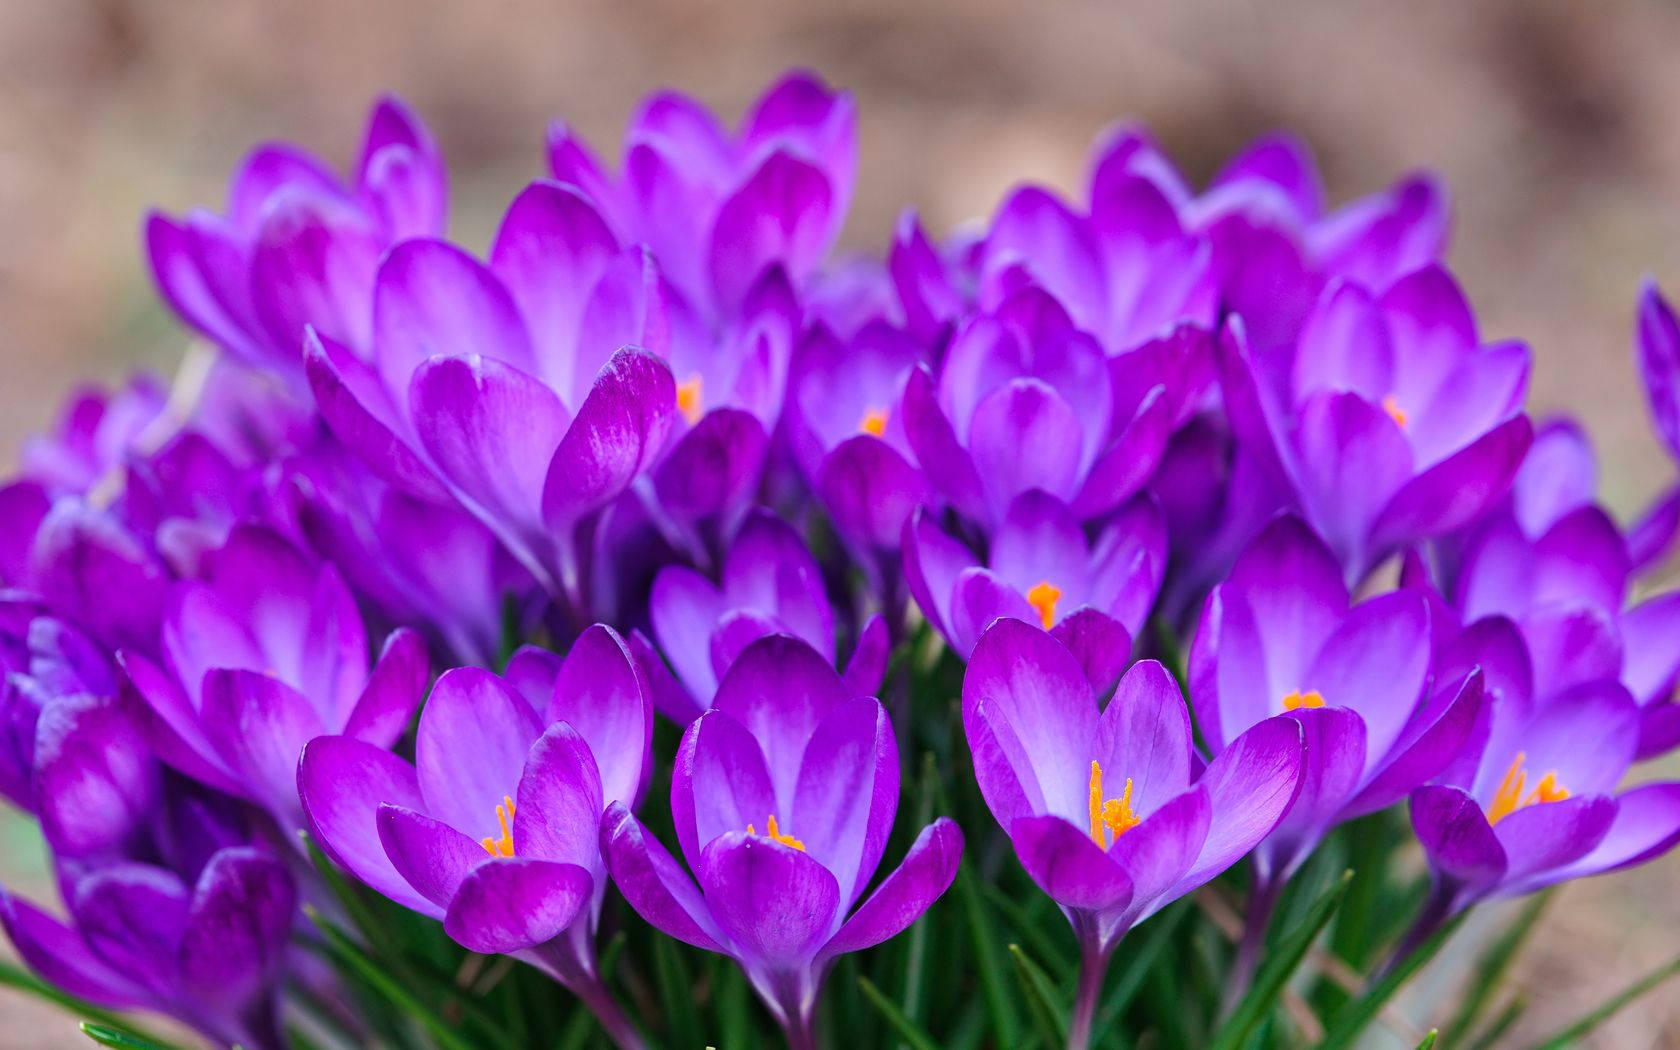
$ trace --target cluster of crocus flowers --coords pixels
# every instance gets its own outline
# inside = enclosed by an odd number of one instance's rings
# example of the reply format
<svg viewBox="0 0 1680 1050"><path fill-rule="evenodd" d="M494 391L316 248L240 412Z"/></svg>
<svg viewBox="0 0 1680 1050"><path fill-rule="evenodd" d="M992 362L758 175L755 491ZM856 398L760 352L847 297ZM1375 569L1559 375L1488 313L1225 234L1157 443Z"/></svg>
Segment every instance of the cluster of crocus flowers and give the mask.
<svg viewBox="0 0 1680 1050"><path fill-rule="evenodd" d="M917 923L968 865L980 880L1015 862L1071 922L1080 954L1069 1044L1090 1040L1109 960L1132 927L1247 860L1247 931L1229 958L1236 991L1253 971L1276 903L1310 856L1348 820L1404 804L1433 874L1418 936L1476 903L1644 861L1680 841L1680 784L1625 785L1630 768L1680 745L1680 596L1652 586L1680 531L1680 482L1629 525L1598 505L1595 453L1579 424L1524 413L1531 356L1521 343L1487 343L1447 266L1445 191L1425 175L1333 209L1301 144L1263 138L1198 191L1138 127L1105 133L1079 194L1023 186L973 229L937 236L907 211L880 253L831 259L854 187L858 114L850 95L792 73L730 129L689 98L657 94L634 116L619 164L607 165L564 123L481 257L448 239L448 180L439 143L405 105L380 101L348 178L292 146L261 146L237 169L224 209L149 218L145 245L162 299L201 339L172 387L144 375L111 392L81 391L0 490L0 792L40 821L65 903L61 916L6 893L0 923L40 976L94 1005L162 1010L222 1045L280 1046L289 989L346 1004L298 910L340 883L309 864L300 831L357 884L432 922L463 951L519 959L570 990L619 1046L645 1046L658 1023L623 1005L596 936L626 923L731 959L795 1048L821 1043L823 988L844 956L881 946ZM1659 435L1680 463L1680 324L1653 282L1640 291L1635 349ZM984 808L961 828L925 794L900 806L905 760L925 754Z"/></svg>

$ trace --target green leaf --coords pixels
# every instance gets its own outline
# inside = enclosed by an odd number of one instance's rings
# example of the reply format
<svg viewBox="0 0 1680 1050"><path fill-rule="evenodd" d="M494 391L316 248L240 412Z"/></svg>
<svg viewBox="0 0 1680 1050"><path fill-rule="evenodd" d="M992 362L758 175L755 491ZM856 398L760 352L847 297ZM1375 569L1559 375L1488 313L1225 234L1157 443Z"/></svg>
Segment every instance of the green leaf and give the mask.
<svg viewBox="0 0 1680 1050"><path fill-rule="evenodd" d="M668 937L656 937L654 941L653 958L659 997L667 1025L667 1034L671 1045L687 1047L702 1045L703 1040L701 1026L693 995L693 983L676 941Z"/></svg>
<svg viewBox="0 0 1680 1050"><path fill-rule="evenodd" d="M1507 1032L1511 1030L1527 1009L1527 998L1520 994L1512 998L1488 1026L1476 1035L1475 1040L1467 1044L1466 1050L1491 1050L1498 1045Z"/></svg>
<svg viewBox="0 0 1680 1050"><path fill-rule="evenodd" d="M1030 1006L1040 1037L1049 1048L1059 1045L1066 1037L1065 1017L1066 1007L1061 1004L1062 997L1051 980L1038 965L1031 960L1018 944L1010 943L1008 949L1014 960L1017 976Z"/></svg>
<svg viewBox="0 0 1680 1050"><path fill-rule="evenodd" d="M857 983L863 995L875 1008L887 1023L912 1050L939 1050L939 1044L909 1018L876 987L868 978L860 976Z"/></svg>
<svg viewBox="0 0 1680 1050"><path fill-rule="evenodd" d="M960 866L955 885L969 925L980 973L982 991L993 1022L993 1032L997 1045L1010 1048L1018 1042L1020 1035L1020 1021L1003 975L1003 968L994 937L994 927L988 920L970 864L965 859Z"/></svg>
<svg viewBox="0 0 1680 1050"><path fill-rule="evenodd" d="M1680 958L1676 958L1649 974L1537 1046L1535 1050L1564 1050L1626 1006L1668 980L1680 974Z"/></svg>
<svg viewBox="0 0 1680 1050"><path fill-rule="evenodd" d="M1147 934L1133 950L1128 939L1122 941L1117 953L1118 965L1112 966L1093 1030L1092 1045L1109 1046L1109 1032L1119 1021L1157 960L1182 926L1184 918L1190 914L1191 901L1182 899L1162 911L1148 925Z"/></svg>
<svg viewBox="0 0 1680 1050"><path fill-rule="evenodd" d="M85 1021L80 1024L80 1031L91 1040L103 1046L117 1048L121 1050L167 1050L166 1045L115 1026Z"/></svg>
<svg viewBox="0 0 1680 1050"><path fill-rule="evenodd" d="M1439 1029L1431 1029L1424 1037L1414 1050L1432 1050L1436 1043L1439 1035Z"/></svg>
<svg viewBox="0 0 1680 1050"><path fill-rule="evenodd" d="M1270 1015L1286 984L1299 967L1316 939L1337 912L1352 877L1352 871L1344 871L1340 879L1308 908L1302 920L1267 951L1250 989L1208 1046L1210 1050L1235 1050L1247 1046L1250 1037Z"/></svg>
<svg viewBox="0 0 1680 1050"><path fill-rule="evenodd" d="M1046 966L1058 980L1070 980L1074 977L1077 964L1077 946L1071 943L1065 944L1059 943L1053 932L1068 929L1065 922L1052 924L1037 920L1016 900L997 886L983 882L978 885L981 894L992 909L1003 917L1018 938L1037 958L1047 960Z"/></svg>
<svg viewBox="0 0 1680 1050"><path fill-rule="evenodd" d="M432 1033L440 1045L452 1050L470 1050L474 1046L457 1027L449 1023L407 985L384 970L344 933L313 908L305 904L304 912L309 921L321 932L326 942L326 948L333 958L354 971L377 992Z"/></svg>
<svg viewBox="0 0 1680 1050"><path fill-rule="evenodd" d="M116 1013L68 994L28 972L9 963L0 962L0 985L14 988L57 1006L69 1013L94 1020L96 1028L126 1032L132 1037L154 1046L171 1050L172 1045L137 1028Z"/></svg>
<svg viewBox="0 0 1680 1050"><path fill-rule="evenodd" d="M1463 918L1462 914L1444 925L1366 990L1363 995L1349 1002L1331 1017L1326 1037L1318 1050L1339 1050L1350 1045L1396 992L1432 958L1459 927Z"/></svg>
<svg viewBox="0 0 1680 1050"><path fill-rule="evenodd" d="M1497 990L1499 984L1537 924L1538 920L1555 893L1554 889L1534 895L1524 906L1514 921L1483 953L1471 972L1469 989L1445 1030L1449 1035L1449 1046L1461 1043L1479 1021L1481 1014Z"/></svg>

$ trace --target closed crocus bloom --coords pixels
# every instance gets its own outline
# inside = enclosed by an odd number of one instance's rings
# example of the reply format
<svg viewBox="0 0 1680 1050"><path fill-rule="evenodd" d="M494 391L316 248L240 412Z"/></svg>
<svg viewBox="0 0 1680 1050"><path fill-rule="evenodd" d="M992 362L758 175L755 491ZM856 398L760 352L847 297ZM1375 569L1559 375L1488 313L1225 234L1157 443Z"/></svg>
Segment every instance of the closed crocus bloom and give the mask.
<svg viewBox="0 0 1680 1050"><path fill-rule="evenodd" d="M735 958L796 1049L813 1047L810 1025L822 981L838 955L874 946L902 932L924 912L954 879L962 848L962 834L951 820L942 817L921 831L903 862L860 905L858 901L880 863L899 800L899 757L891 725L880 702L851 691L822 656L797 639L770 636L749 646L725 676L712 707L684 733L673 777L671 804L681 851L693 878L622 804L610 807L600 830L615 882L641 917L676 939Z"/></svg>
<svg viewBox="0 0 1680 1050"><path fill-rule="evenodd" d="M20 957L44 979L76 997L111 1008L157 1010L191 1026L213 1044L279 1050L288 1044L280 1028L278 991L296 903L296 890L285 865L276 857L249 846L219 848L186 876L155 864L121 861L70 874L63 881L67 919L59 919L25 900L0 891L0 920Z"/></svg>
<svg viewBox="0 0 1680 1050"><path fill-rule="evenodd" d="M1250 727L1280 715L1300 722L1307 744L1301 794L1289 814L1256 853L1256 905L1250 905L1250 920L1264 924L1270 898L1335 823L1388 806L1445 768L1471 735L1483 697L1481 678L1466 674L1431 685L1432 636L1428 600L1415 590L1400 590L1353 604L1329 548L1295 517L1278 518L1245 550L1228 579L1209 595L1190 653L1191 696L1201 733L1216 755Z"/></svg>
<svg viewBox="0 0 1680 1050"><path fill-rule="evenodd" d="M1220 341L1219 368L1232 427L1270 476L1284 505L1298 509L1336 553L1349 580L1356 582L1398 548L1446 534L1472 523L1503 500L1532 439L1532 426L1521 410L1530 364L1528 348L1515 342L1482 346L1467 303L1447 271L1433 265L1401 279L1379 297L1356 284L1336 282L1326 289L1302 330L1286 372L1251 357L1242 326L1228 326ZM1357 463L1357 484L1348 472Z"/></svg>
<svg viewBox="0 0 1680 1050"><path fill-rule="evenodd" d="M585 630L562 662L529 650L510 664L508 680L476 667L452 670L439 677L420 719L414 766L367 741L348 736L323 737L308 744L297 767L296 782L310 829L325 850L369 886L405 907L441 920L448 935L472 951L508 954L539 968L576 993L622 1046L641 1046L640 1037L600 982L593 943L607 876L597 833L605 805L634 805L645 784L653 718L645 688L629 652L614 631L598 625Z"/></svg>
<svg viewBox="0 0 1680 1050"><path fill-rule="evenodd" d="M1302 726L1286 717L1270 717L1247 729L1197 775L1188 712L1176 682L1160 663L1144 660L1127 671L1104 709L1075 656L1050 635L1017 620L1002 619L984 634L973 652L963 684L963 720L981 792L1028 873L1065 912L1082 947L1081 979L1068 1045L1083 1049L1089 1037L1092 1012L1110 954L1130 927L1227 869L1271 832L1296 798L1302 777Z"/></svg>
<svg viewBox="0 0 1680 1050"><path fill-rule="evenodd" d="M154 212L147 221L146 244L155 279L166 302L189 324L247 365L278 375L301 390L300 350L305 325L365 353L371 332L370 290L382 251L403 238L442 234L447 212L447 175L439 149L426 128L400 101L389 97L376 104L352 179L343 180L314 157L284 143L257 148L233 176L224 215L198 209L178 218Z"/></svg>
<svg viewBox="0 0 1680 1050"><path fill-rule="evenodd" d="M905 573L909 588L928 620L965 659L986 627L1000 615L1040 624L1076 649L1085 648L1075 635L1104 639L1101 649L1122 659L1112 669L1116 675L1154 603L1165 570L1167 534L1157 506L1146 496L1131 501L1091 543L1066 504L1036 489L1017 497L991 540L988 559L982 565L967 546L938 527L933 516L922 510L906 525L904 545Z"/></svg>
<svg viewBox="0 0 1680 1050"><path fill-rule="evenodd" d="M688 305L707 317L730 316L769 266L781 267L798 287L809 279L837 237L850 203L856 171L856 109L850 93L833 91L810 73L793 72L771 87L754 105L733 133L694 100L670 91L649 98L633 120L626 136L622 171L610 174L565 124L555 123L549 132L549 158L554 177L589 194L623 239L648 245Z"/></svg>
<svg viewBox="0 0 1680 1050"><path fill-rule="evenodd" d="M124 651L123 668L152 713L154 746L165 761L198 780L263 806L286 831L302 826L295 786L296 759L306 741L327 733L347 733L382 747L394 741L407 725L424 692L430 670L423 640L409 628L392 632L370 670L368 642L359 609L336 568L312 562L274 532L241 525L209 560L204 577L175 586L163 621L161 666L141 651Z"/></svg>
<svg viewBox="0 0 1680 1050"><path fill-rule="evenodd" d="M1417 788L1411 795L1411 820L1435 875L1435 890L1414 934L1413 941L1444 919L1481 899L1522 894L1566 880L1593 875L1644 862L1680 841L1680 783L1653 783L1617 792L1640 743L1641 714L1632 696L1613 679L1579 684L1536 703L1516 691L1495 705L1485 745L1458 764L1438 783Z"/></svg>
<svg viewBox="0 0 1680 1050"><path fill-rule="evenodd" d="M343 441L387 481L431 502L454 503L481 520L536 577L579 616L587 598L588 534L601 513L656 461L676 413L676 389L663 354L666 330L657 274L645 249L621 246L593 204L573 188L539 181L515 198L492 245L488 266L446 241L416 238L386 253L373 284L371 354L367 359L322 331L311 333L306 350L308 376L323 417Z"/></svg>
<svg viewBox="0 0 1680 1050"><path fill-rule="evenodd" d="M802 639L833 665L837 654L835 617L817 562L794 529L768 512L758 511L751 516L725 558L718 584L686 566L667 566L655 577L649 607L654 642L671 666L670 672L641 638L631 639L655 685L654 698L662 713L684 726L710 707L719 683L736 659L754 640L777 633ZM888 655L885 622L877 615L864 626L845 673L848 684L858 695L871 695L882 685Z"/></svg>

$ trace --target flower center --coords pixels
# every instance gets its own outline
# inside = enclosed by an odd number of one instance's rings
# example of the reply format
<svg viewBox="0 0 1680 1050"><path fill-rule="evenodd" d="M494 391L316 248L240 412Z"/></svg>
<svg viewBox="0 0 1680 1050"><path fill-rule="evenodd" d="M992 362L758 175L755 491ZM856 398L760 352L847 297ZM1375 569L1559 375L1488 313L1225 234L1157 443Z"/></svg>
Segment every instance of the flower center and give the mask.
<svg viewBox="0 0 1680 1050"><path fill-rule="evenodd" d="M703 382L700 373L694 373L676 387L676 405L691 426L697 423L703 414L703 403L702 398Z"/></svg>
<svg viewBox="0 0 1680 1050"><path fill-rule="evenodd" d="M1105 798L1102 780L1103 776L1100 764L1093 760L1091 766L1089 802L1090 836L1100 848L1107 849L1113 840L1105 837L1111 833L1114 840L1140 823L1141 819L1132 811L1131 802L1133 783L1131 778L1127 778L1123 794L1117 799Z"/></svg>
<svg viewBox="0 0 1680 1050"><path fill-rule="evenodd" d="M1310 690L1306 692L1293 691L1285 695L1282 699L1283 710L1289 711L1304 708L1323 708L1324 700L1321 694L1315 690Z"/></svg>
<svg viewBox="0 0 1680 1050"><path fill-rule="evenodd" d="M1555 770L1545 772L1532 792L1525 795L1527 772L1523 769L1527 754L1518 751L1486 811L1489 824L1496 824L1515 811L1537 804L1555 802L1570 798L1570 792L1559 783Z"/></svg>
<svg viewBox="0 0 1680 1050"><path fill-rule="evenodd" d="M1049 630L1055 622L1056 605L1062 594L1061 589L1046 581L1040 581L1026 592L1025 596L1028 603L1038 612L1045 630Z"/></svg>
<svg viewBox="0 0 1680 1050"><path fill-rule="evenodd" d="M500 829L500 837L486 837L480 840L480 844L491 857L514 857L514 847L510 824L515 812L515 806L511 796L504 796L503 802L495 807Z"/></svg>
<svg viewBox="0 0 1680 1050"><path fill-rule="evenodd" d="M1381 404L1383 408L1398 425L1403 429L1407 427L1409 417L1407 413L1401 408L1393 395L1384 395Z"/></svg>
<svg viewBox="0 0 1680 1050"><path fill-rule="evenodd" d="M888 410L871 408L865 412L859 425L860 431L879 438L883 436L890 418Z"/></svg>
<svg viewBox="0 0 1680 1050"><path fill-rule="evenodd" d="M767 836L781 844L802 852L806 850L803 842L789 835L785 835L780 832L776 816L768 815L767 824ZM758 835L754 824L748 823L746 830L749 835Z"/></svg>

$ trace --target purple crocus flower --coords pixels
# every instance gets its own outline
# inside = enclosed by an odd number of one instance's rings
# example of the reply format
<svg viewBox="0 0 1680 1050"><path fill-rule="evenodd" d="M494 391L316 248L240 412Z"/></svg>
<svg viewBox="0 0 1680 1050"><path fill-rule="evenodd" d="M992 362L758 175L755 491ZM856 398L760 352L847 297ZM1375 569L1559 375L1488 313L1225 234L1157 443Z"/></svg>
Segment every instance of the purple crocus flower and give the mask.
<svg viewBox="0 0 1680 1050"><path fill-rule="evenodd" d="M582 189L597 205L621 240L648 245L687 306L707 319L732 316L769 267L781 267L798 288L810 278L837 236L849 206L856 170L856 108L849 93L832 91L811 73L794 72L769 88L732 135L696 101L674 92L659 93L647 101L628 128L621 174L612 177L565 124L556 122L549 131L549 160L556 179Z"/></svg>
<svg viewBox="0 0 1680 1050"><path fill-rule="evenodd" d="M152 713L154 747L166 762L202 782L264 807L285 831L303 826L294 781L298 755L306 741L327 733L346 733L383 748L403 732L424 692L429 673L424 643L414 631L399 628L386 642L370 672L365 628L353 597L334 566L314 564L278 535L258 527L240 526L209 562L204 578L176 585L162 620L162 667L137 650L122 653L123 668Z"/></svg>
<svg viewBox="0 0 1680 1050"><path fill-rule="evenodd" d="M1581 683L1537 703L1519 687L1507 689L1494 711L1483 747L1470 753L1436 784L1417 788L1411 795L1411 819L1434 872L1436 889L1419 923L1419 936L1448 916L1482 899L1519 895L1552 884L1642 863L1680 842L1680 783L1652 783L1617 793L1638 746L1642 715L1632 696L1614 680Z"/></svg>
<svg viewBox="0 0 1680 1050"><path fill-rule="evenodd" d="M1400 590L1352 604L1337 561L1326 545L1296 518L1277 519L1244 551L1228 579L1208 597L1190 654L1191 697L1200 730L1215 756L1251 727L1281 715L1301 723L1307 748L1300 795L1287 817L1255 852L1256 904L1250 904L1250 922L1264 925L1273 895L1335 823L1388 806L1445 768L1471 736L1483 698L1481 679L1465 672L1431 684L1432 636L1428 601L1416 590Z"/></svg>
<svg viewBox="0 0 1680 1050"><path fill-rule="evenodd" d="M837 654L834 614L818 564L794 529L765 510L752 514L725 558L718 585L688 566L666 566L654 579L649 609L653 638L671 666L670 672L642 638L631 639L654 686L654 701L662 714L685 726L710 707L721 680L740 653L758 638L778 633L801 639L833 665ZM871 695L879 688L885 675L888 650L884 620L876 615L861 630L844 678L857 695Z"/></svg>
<svg viewBox="0 0 1680 1050"><path fill-rule="evenodd" d="M472 951L508 954L536 966L577 994L621 1046L641 1046L640 1038L599 980L593 941L607 879L597 833L605 804L634 805L647 781L652 718L646 689L627 647L613 630L597 624L582 633L563 662L533 649L515 657L506 680L479 668L456 668L439 677L419 721L415 765L354 736L326 736L308 743L297 766L296 783L310 829L326 852L373 889L417 912L442 920L447 934Z"/></svg>
<svg viewBox="0 0 1680 1050"><path fill-rule="evenodd" d="M858 901L881 860L898 802L899 758L891 724L881 703L850 690L824 657L797 639L773 635L750 645L726 674L711 709L687 727L674 769L671 802L679 843L693 879L622 803L609 808L600 831L614 879L635 911L660 930L688 944L734 957L797 1049L814 1046L810 1025L822 980L839 954L865 949L897 935L922 914L953 880L962 850L962 833L945 817L923 829L902 863L859 906Z"/></svg>
<svg viewBox="0 0 1680 1050"><path fill-rule="evenodd" d="M129 378L122 387L108 394L96 388L85 389L72 396L61 412L59 423L53 431L26 441L21 453L21 477L40 483L48 492L85 495L102 483L110 484L112 471L122 467L134 443L162 415L168 392L155 377L141 372Z"/></svg>
<svg viewBox="0 0 1680 1050"><path fill-rule="evenodd" d="M1000 615L1041 624L1045 630L1058 631L1071 646L1082 648L1068 636L1085 633L1103 639L1102 649L1119 655L1122 661L1153 606L1165 569L1167 535L1159 510L1147 496L1139 497L1120 510L1092 544L1067 506L1054 497L1033 489L1015 499L991 539L988 561L982 565L967 546L941 529L929 513L921 510L906 526L903 543L906 581L925 617L965 659L986 627ZM1112 667L1117 675L1124 662Z"/></svg>
<svg viewBox="0 0 1680 1050"><path fill-rule="evenodd" d="M1334 282L1325 290L1302 329L1288 374L1269 376L1249 353L1242 325L1228 325L1219 342L1219 365L1227 412L1240 440L1265 470L1285 506L1299 510L1336 553L1350 582L1359 580L1396 549L1467 526L1502 500L1529 446L1533 428L1521 409L1529 368L1529 351L1516 342L1482 347L1467 303L1447 271L1432 265L1401 279L1378 298L1357 284Z"/></svg>
<svg viewBox="0 0 1680 1050"><path fill-rule="evenodd" d="M1657 435L1672 461L1680 465L1680 320L1653 280L1647 278L1640 291L1634 338L1635 358ZM1680 534L1680 482L1670 484L1627 534L1635 569L1647 569L1662 561L1672 550L1676 536Z"/></svg>
<svg viewBox="0 0 1680 1050"><path fill-rule="evenodd" d="M974 649L963 683L963 721L982 794L1030 876L1065 912L1081 945L1082 968L1068 1045L1083 1050L1090 1036L1091 1017L1107 960L1129 928L1225 870L1269 834L1290 807L1303 779L1302 726L1286 717L1265 718L1234 739L1203 771L1193 751L1188 710L1172 676L1157 661L1139 661L1121 678L1113 699L1102 709L1078 659L1050 635L1017 620L1001 619L988 629Z"/></svg>
<svg viewBox="0 0 1680 1050"><path fill-rule="evenodd" d="M256 148L233 177L224 216L200 209L176 219L155 212L147 220L146 241L154 276L165 301L189 324L245 364L281 376L301 388L300 352L305 325L312 325L326 337L366 353L372 331L371 290L382 251L407 237L440 235L447 212L447 174L437 146L424 126L398 99L384 98L374 108L353 179L346 183L312 156L286 144L270 144Z"/></svg>
<svg viewBox="0 0 1680 1050"><path fill-rule="evenodd" d="M278 988L296 903L296 889L285 865L277 858L247 845L219 849L186 877L167 867L131 861L103 865L68 878L65 886L66 922L22 899L0 890L0 920L20 957L42 978L72 995L114 1009L154 1009L188 1024L216 1045L279 1050L288 1044L280 1029Z"/></svg>
<svg viewBox="0 0 1680 1050"><path fill-rule="evenodd" d="M457 504L481 520L550 592L579 612L587 602L591 534L600 514L652 465L664 447L677 408L675 383L663 359L667 341L658 275L644 249L622 248L593 205L573 188L539 181L514 200L491 249L488 267L447 242L422 238L405 241L386 254L372 286L371 361L322 333L311 334L306 352L308 375L323 417L345 443L387 481L429 501Z"/></svg>

